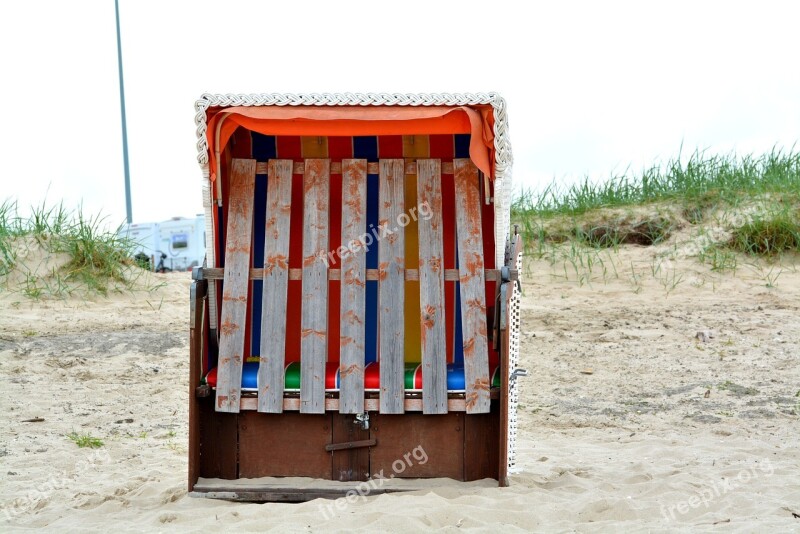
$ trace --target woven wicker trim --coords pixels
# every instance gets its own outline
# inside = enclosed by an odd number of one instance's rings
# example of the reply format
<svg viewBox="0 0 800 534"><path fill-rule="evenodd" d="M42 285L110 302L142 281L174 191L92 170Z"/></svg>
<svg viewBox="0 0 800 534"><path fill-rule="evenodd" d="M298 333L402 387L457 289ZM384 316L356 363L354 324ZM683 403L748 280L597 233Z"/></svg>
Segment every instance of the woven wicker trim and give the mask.
<svg viewBox="0 0 800 534"><path fill-rule="evenodd" d="M198 162L202 165L208 164L208 147L206 137L207 121L206 110L211 107L256 106L297 106L301 105L328 106L453 106L488 104L493 107L494 112L495 156L495 168L497 176L502 179L511 166L513 159L508 132L505 100L496 93L466 93L452 94L446 93L424 94L352 93L270 94L204 94L195 104L195 121L196 125Z"/></svg>

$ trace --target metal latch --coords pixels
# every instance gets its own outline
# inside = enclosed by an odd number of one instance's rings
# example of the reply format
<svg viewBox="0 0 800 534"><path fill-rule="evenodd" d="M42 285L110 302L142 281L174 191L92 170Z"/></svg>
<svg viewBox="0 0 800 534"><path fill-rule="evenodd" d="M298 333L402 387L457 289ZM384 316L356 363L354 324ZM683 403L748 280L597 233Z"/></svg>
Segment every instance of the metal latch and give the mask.
<svg viewBox="0 0 800 534"><path fill-rule="evenodd" d="M347 442L342 443L330 444L325 445L325 450L329 452L354 449L358 448L373 447L377 445L377 438L371 438L371 439Z"/></svg>

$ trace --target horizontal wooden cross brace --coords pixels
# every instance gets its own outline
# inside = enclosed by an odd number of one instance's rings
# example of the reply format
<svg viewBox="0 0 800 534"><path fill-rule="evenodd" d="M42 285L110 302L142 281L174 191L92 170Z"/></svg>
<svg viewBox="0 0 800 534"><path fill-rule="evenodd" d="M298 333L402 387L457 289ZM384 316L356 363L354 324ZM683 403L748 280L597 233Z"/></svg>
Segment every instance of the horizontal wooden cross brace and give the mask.
<svg viewBox="0 0 800 534"><path fill-rule="evenodd" d="M423 412L423 402L421 398L406 398L403 403L405 412ZM463 397L447 398L447 403L448 411L466 411L466 402ZM258 398L254 396L248 396L240 398L240 410L244 411L251 410L257 410L258 404ZM283 398L283 411L300 411L300 398L297 397ZM379 411L380 403L380 398L364 398L364 412L375 412ZM339 398L325 398L324 403L326 411L339 411ZM492 389L490 396L493 400L499 398L499 393L496 389Z"/></svg>
<svg viewBox="0 0 800 534"><path fill-rule="evenodd" d="M443 161L441 164L441 174L454 174L454 165L452 161ZM330 174L337 175L342 173L342 162L331 161L330 166ZM304 174L305 170L305 161L295 161L293 164L293 174ZM410 175L417 175L417 162L407 162L405 165L405 174ZM268 162L256 162L256 174L268 174ZM379 174L379 162L367 162L367 174Z"/></svg>
<svg viewBox="0 0 800 534"><path fill-rule="evenodd" d="M224 276L224 268L202 268L203 279L210 280L222 280ZM485 269L485 275L486 281L501 281L501 271L498 269ZM460 271L457 269L445 269L445 281L460 281ZM419 281L419 273L418 269L405 269L405 280L410 281ZM264 273L264 269L260 268L251 268L249 275L250 280L259 280L263 279ZM302 269L292 267L289 271L289 280L302 280ZM375 281L379 280L379 269L366 269L366 280L371 281ZM328 280L341 280L341 269L328 269ZM510 280L517 280L518 276L517 270L510 270Z"/></svg>

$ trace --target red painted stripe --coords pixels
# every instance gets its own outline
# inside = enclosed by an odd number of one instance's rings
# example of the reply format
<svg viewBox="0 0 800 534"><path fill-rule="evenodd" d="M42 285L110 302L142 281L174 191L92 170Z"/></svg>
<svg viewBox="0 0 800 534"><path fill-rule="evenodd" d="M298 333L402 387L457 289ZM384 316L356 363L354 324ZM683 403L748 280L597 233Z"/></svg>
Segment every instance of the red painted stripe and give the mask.
<svg viewBox="0 0 800 534"><path fill-rule="evenodd" d="M332 136L328 138L328 146L329 156L332 161L339 161L343 158L351 158L353 155L353 141L352 137Z"/></svg>
<svg viewBox="0 0 800 534"><path fill-rule="evenodd" d="M302 149L301 138L298 136L278 136L276 139L276 154L279 159L291 159L298 161L302 159Z"/></svg>
<svg viewBox="0 0 800 534"><path fill-rule="evenodd" d="M432 158L440 158L444 161L448 161L453 159L455 151L453 135L436 134L429 136L429 140L430 154Z"/></svg>
<svg viewBox="0 0 800 534"><path fill-rule="evenodd" d="M287 302L286 364L300 361L301 345L300 327L301 321L302 281L298 280L294 281L288 281ZM289 260L290 268L302 268L303 210L303 174L294 174L292 180L292 211L290 217L290 229ZM278 159L291 159L295 161L300 161L302 157L302 148L300 136L278 136L276 140L276 154Z"/></svg>
<svg viewBox="0 0 800 534"><path fill-rule="evenodd" d="M248 159L252 158L252 136L250 131L240 127L234 133L229 144L231 147L231 155L235 158L244 158Z"/></svg>
<svg viewBox="0 0 800 534"><path fill-rule="evenodd" d="M494 212L495 203L486 204L484 184L481 184L482 218L482 226L485 269L491 269L495 268L495 249L494 226L495 221ZM492 282L486 281L486 303L488 312L490 307L494 306L496 287L496 282ZM499 353L493 349L493 344L489 343L489 362L490 368L495 365L499 365ZM490 182L491 194L494 194L493 182Z"/></svg>
<svg viewBox="0 0 800 534"><path fill-rule="evenodd" d="M230 166L230 160L229 155L226 150L221 156L221 172L224 178L221 184L222 208L222 221L218 221L218 229L221 236L217 243L217 259L224 261L224 254L227 235L228 205L229 189L228 185L229 181L229 175L228 170ZM219 325L219 319L221 316L223 281L217 282L217 320L218 318L217 329ZM220 263L218 267L224 267L224 263ZM218 213L218 208L215 208L215 213Z"/></svg>
<svg viewBox="0 0 800 534"><path fill-rule="evenodd" d="M378 154L380 159L395 158L403 158L403 137L399 135L389 135L387 136L378 136Z"/></svg>
<svg viewBox="0 0 800 534"><path fill-rule="evenodd" d="M340 281L329 281L328 306L328 362L340 362L340 310L341 294ZM333 251L341 245L342 212L341 207L342 195L342 175L330 175L330 205L329 250ZM328 156L331 161L339 162L343 159L353 157L352 137L328 137ZM330 268L339 268L340 258L334 254L334 262L330 263Z"/></svg>

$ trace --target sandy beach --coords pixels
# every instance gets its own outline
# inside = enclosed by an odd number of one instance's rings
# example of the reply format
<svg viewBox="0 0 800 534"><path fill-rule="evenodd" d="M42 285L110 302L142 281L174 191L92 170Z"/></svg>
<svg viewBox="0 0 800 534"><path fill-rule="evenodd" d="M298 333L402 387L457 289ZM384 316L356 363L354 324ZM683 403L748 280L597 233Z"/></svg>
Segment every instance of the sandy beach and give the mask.
<svg viewBox="0 0 800 534"><path fill-rule="evenodd" d="M494 531L591 532L800 532L800 317L800 274L793 265L741 265L735 273L719 274L691 259L659 261L659 249L630 246L608 256L604 273L567 269L563 262L530 261L525 268L521 356L530 376L522 381L517 469L508 488L497 488L492 480L464 485L444 482L426 491L369 497L328 513L327 500L296 504L246 504L189 497L186 492L187 440L189 274L154 275L151 289L102 297L31 301L17 292L0 291L0 406L5 422L0 429L0 531L9 532L39 529L63 532L110 531L211 531L348 532L354 530L413 532L430 529ZM66 436L73 432L99 437L105 445L96 449L80 448Z"/></svg>

